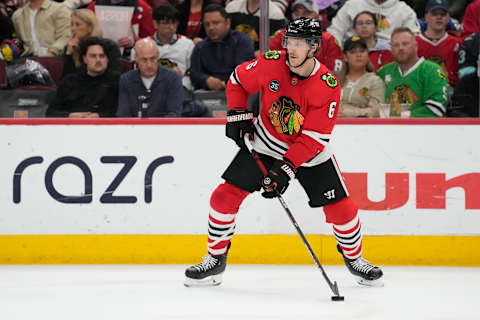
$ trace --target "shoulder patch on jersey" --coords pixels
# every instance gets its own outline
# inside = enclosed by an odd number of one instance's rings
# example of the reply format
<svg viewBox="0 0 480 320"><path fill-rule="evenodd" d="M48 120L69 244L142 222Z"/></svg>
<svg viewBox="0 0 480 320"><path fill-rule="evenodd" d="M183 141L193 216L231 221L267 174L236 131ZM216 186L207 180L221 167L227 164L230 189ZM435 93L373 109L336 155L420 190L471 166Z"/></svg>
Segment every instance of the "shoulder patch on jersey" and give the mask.
<svg viewBox="0 0 480 320"><path fill-rule="evenodd" d="M277 80L271 80L269 83L269 89L273 92L278 92L280 88L280 82Z"/></svg>
<svg viewBox="0 0 480 320"><path fill-rule="evenodd" d="M447 78L446 74L442 71L444 70L438 69L437 68L437 73L439 78L446 80Z"/></svg>
<svg viewBox="0 0 480 320"><path fill-rule="evenodd" d="M269 51L265 52L264 57L267 60L276 60L280 59L280 51L272 50L273 51Z"/></svg>
<svg viewBox="0 0 480 320"><path fill-rule="evenodd" d="M386 80L384 80L386 84L390 83L392 79L391 75L390 74L386 74L385 79Z"/></svg>
<svg viewBox="0 0 480 320"><path fill-rule="evenodd" d="M304 121L304 116L299 112L300 106L296 104L290 97L282 96L279 99L273 102L268 112L270 117L270 120L275 129L277 133L282 134L287 134L291 136L295 133L299 132Z"/></svg>
<svg viewBox="0 0 480 320"><path fill-rule="evenodd" d="M326 83L328 87L333 88L337 87L338 85L338 81L336 77L332 74L329 71L321 76L321 79Z"/></svg>
<svg viewBox="0 0 480 320"><path fill-rule="evenodd" d="M247 71L256 66L258 62L258 60L255 60L255 61L247 65L246 68Z"/></svg>

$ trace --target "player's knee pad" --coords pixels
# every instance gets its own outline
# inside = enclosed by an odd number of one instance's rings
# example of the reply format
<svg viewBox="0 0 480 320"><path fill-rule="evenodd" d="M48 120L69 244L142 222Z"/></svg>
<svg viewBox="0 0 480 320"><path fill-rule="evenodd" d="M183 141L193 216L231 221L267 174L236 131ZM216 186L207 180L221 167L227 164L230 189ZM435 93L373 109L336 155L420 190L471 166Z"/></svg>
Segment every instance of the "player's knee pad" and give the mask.
<svg viewBox="0 0 480 320"><path fill-rule="evenodd" d="M327 222L337 225L343 225L349 222L356 217L358 211L358 207L354 201L349 197L345 198L332 204L327 205L323 207Z"/></svg>
<svg viewBox="0 0 480 320"><path fill-rule="evenodd" d="M249 192L241 189L227 182L226 182L219 185L213 192L210 199L210 206L216 211L222 213L237 213L240 206L243 201L249 193Z"/></svg>

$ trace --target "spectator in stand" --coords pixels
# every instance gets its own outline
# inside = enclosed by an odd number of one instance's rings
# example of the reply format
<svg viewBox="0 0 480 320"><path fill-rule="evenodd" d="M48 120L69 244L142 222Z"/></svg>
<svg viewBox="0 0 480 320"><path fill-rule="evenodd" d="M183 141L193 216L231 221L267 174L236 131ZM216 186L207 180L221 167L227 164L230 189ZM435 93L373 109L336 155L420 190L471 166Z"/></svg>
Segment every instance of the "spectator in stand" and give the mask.
<svg viewBox="0 0 480 320"><path fill-rule="evenodd" d="M456 1L451 1L449 5L449 11L451 18L452 18L458 21L461 21L465 13L465 8L466 10L467 5L476 0L454 0ZM417 17L424 17L425 13L426 3L427 5L428 0L415 0L413 5L411 5L414 9L416 13Z"/></svg>
<svg viewBox="0 0 480 320"><path fill-rule="evenodd" d="M339 70L342 64L343 57L343 53L335 38L327 32L323 31L322 34L321 48L319 52L316 56L317 60L326 66L332 71ZM313 19L318 19L318 8L314 0L296 0L292 6L292 20L302 17ZM270 50L283 50L282 41L283 37L285 34L285 27L275 33L273 37L270 40L269 46Z"/></svg>
<svg viewBox="0 0 480 320"><path fill-rule="evenodd" d="M377 35L377 39L382 39L390 41L390 36L393 30L398 27L407 27L415 33L419 33L420 29L415 11L402 1L396 0L348 0L341 8L333 19L331 26L326 30L334 36L335 36L339 43L343 43L345 39L354 35L354 29L353 20L361 11L368 11L374 13L377 17L378 24Z"/></svg>
<svg viewBox="0 0 480 320"><path fill-rule="evenodd" d="M88 5L88 9L94 11L95 5L127 6L134 7L134 12L131 21L132 30L134 38L129 35L125 35L118 40L119 47L124 48L124 56L130 56L130 51L134 46L136 39L153 36L155 30L152 19L152 11L149 5L143 0L98 0L92 2Z"/></svg>
<svg viewBox="0 0 480 320"><path fill-rule="evenodd" d="M276 5L282 12L285 15L289 6L292 1L293 0L272 0L272 3Z"/></svg>
<svg viewBox="0 0 480 320"><path fill-rule="evenodd" d="M461 43L461 39L448 34L446 30L446 26L450 18L448 11L448 0L429 0L426 9L425 19L427 23L427 28L424 32L417 36L418 48L418 55L436 63L440 65L448 76L450 86L454 87L458 79L458 66L459 52Z"/></svg>
<svg viewBox="0 0 480 320"><path fill-rule="evenodd" d="M346 40L344 47L345 60L342 69L336 74L342 88L342 93L339 112L339 117L379 117L379 112L380 104L385 103L385 85L382 79L375 74L373 67L369 59L367 43L361 38L356 35Z"/></svg>
<svg viewBox="0 0 480 320"><path fill-rule="evenodd" d="M84 8L93 1L91 0L65 0L61 3L63 4L69 8L72 11L78 8Z"/></svg>
<svg viewBox="0 0 480 320"><path fill-rule="evenodd" d="M225 8L228 13L231 20L231 25L232 29L242 32L248 35L253 43L256 51L255 56L257 56L259 52L260 17L260 0L233 0L227 4L226 8ZM277 31L285 27L286 18L284 14L275 3L269 2L269 17L270 37Z"/></svg>
<svg viewBox="0 0 480 320"><path fill-rule="evenodd" d="M191 58L191 72L190 76L195 90L200 89L223 91L226 87L226 83L234 69L237 65L254 58L253 44L249 37L243 33L230 28L231 23L225 8L216 4L212 4L205 8L203 14L203 22L207 36L204 40L195 45Z"/></svg>
<svg viewBox="0 0 480 320"><path fill-rule="evenodd" d="M476 72L465 76L458 81L452 99L451 105L447 111L447 115L450 117L479 117L479 107L480 109L479 100L479 76Z"/></svg>
<svg viewBox="0 0 480 320"><path fill-rule="evenodd" d="M392 51L395 61L382 67L377 73L384 81L386 85L386 100L391 106L391 114L396 115L400 115L402 110L401 105L406 104L410 105L409 109L411 117L441 117L445 115L448 98L448 79L443 70L438 64L426 60L422 57L418 57L416 36L410 29L401 27L394 30L391 37Z"/></svg>
<svg viewBox="0 0 480 320"><path fill-rule="evenodd" d="M479 75L477 69L476 72L470 73L466 75L459 79L452 98L452 102L447 114L450 117L479 117L479 92L480 94L479 85Z"/></svg>
<svg viewBox="0 0 480 320"><path fill-rule="evenodd" d="M184 98L184 94L181 79L177 73L172 70L159 65L159 52L156 44L154 40L150 38L145 38L138 41L135 46L135 60L139 69L129 71L121 75L119 86L118 108L116 113L117 117L181 117Z"/></svg>
<svg viewBox="0 0 480 320"><path fill-rule="evenodd" d="M79 46L80 41L89 37L95 37L102 38L102 31L99 26L96 16L91 10L85 9L76 9L71 15L71 36L67 44L64 49L63 60L62 78L68 74L75 73L79 70L82 64L82 59ZM120 62L121 53L117 44L113 41L109 39L103 39L105 49L109 58L108 68L114 71L121 72L122 70Z"/></svg>
<svg viewBox="0 0 480 320"><path fill-rule="evenodd" d="M479 58L480 46L480 31L466 38L461 46L459 56L459 70L458 75L460 79L473 73L477 73L477 62Z"/></svg>
<svg viewBox="0 0 480 320"><path fill-rule="evenodd" d="M320 6L319 17L321 24L322 29L327 29L331 24L332 19L336 16L337 13L347 0L316 0L316 3Z"/></svg>
<svg viewBox="0 0 480 320"><path fill-rule="evenodd" d="M23 41L24 51L22 55L27 56L31 55L38 56L58 56L62 54L64 48L67 43L70 36L70 12L67 7L59 3L48 0L29 0L27 4L14 12L12 19L15 29L17 37Z"/></svg>
<svg viewBox="0 0 480 320"><path fill-rule="evenodd" d="M178 33L184 35L193 40L194 44L196 44L205 38L206 35L204 27L202 23L202 17L204 8L210 4L215 3L219 3L219 1L211 0L185 0L176 6L179 11L180 15L179 20Z"/></svg>
<svg viewBox="0 0 480 320"><path fill-rule="evenodd" d="M465 11L465 14L462 21L463 29L461 35L462 39L466 39L469 36L480 31L480 0L476 0L468 5Z"/></svg>
<svg viewBox="0 0 480 320"><path fill-rule="evenodd" d="M376 15L368 11L362 11L354 17L353 24L355 33L367 43L369 57L375 72L384 65L394 61L394 59L391 53L391 47L389 41L382 39L378 39L376 35L376 31L378 27L378 21Z"/></svg>
<svg viewBox="0 0 480 320"><path fill-rule="evenodd" d="M0 43L7 39L11 39L13 38L14 30L15 32L14 27L9 15L8 9L4 3L0 1Z"/></svg>
<svg viewBox="0 0 480 320"><path fill-rule="evenodd" d="M192 86L190 78L187 72L189 73L191 56L194 46L193 41L185 36L176 33L179 22L179 12L175 7L168 3L162 3L155 8L153 12L153 18L156 31L153 38L159 50L160 54L159 59L162 66L175 70L182 79L182 84L187 91L192 91Z"/></svg>
<svg viewBox="0 0 480 320"><path fill-rule="evenodd" d="M87 118L110 117L114 117L116 109L118 94L118 87L119 73L108 69L109 57L103 39L96 37L90 37L80 41L80 52L85 66L75 73L67 75L61 82L58 88L54 99L47 110L47 117L53 117Z"/></svg>
<svg viewBox="0 0 480 320"><path fill-rule="evenodd" d="M474 0L454 0L456 1L451 1L448 7L450 18L446 26L446 31L450 34L456 37L460 37L462 28L460 21L462 20L467 4ZM426 12L425 8L428 0L417 0L413 6L412 6L416 12L421 29L421 32L425 32L427 25L427 23L423 17L425 16Z"/></svg>
<svg viewBox="0 0 480 320"><path fill-rule="evenodd" d="M478 66L480 47L480 31L466 38L461 47L459 57L459 79L456 86L448 112L448 117L479 117L479 85Z"/></svg>

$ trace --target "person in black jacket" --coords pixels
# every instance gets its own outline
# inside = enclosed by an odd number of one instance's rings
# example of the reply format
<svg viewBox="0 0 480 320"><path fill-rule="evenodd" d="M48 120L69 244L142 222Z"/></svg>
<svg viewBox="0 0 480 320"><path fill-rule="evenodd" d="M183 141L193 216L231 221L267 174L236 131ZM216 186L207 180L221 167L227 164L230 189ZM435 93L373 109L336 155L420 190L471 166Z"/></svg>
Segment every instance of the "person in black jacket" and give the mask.
<svg viewBox="0 0 480 320"><path fill-rule="evenodd" d="M108 66L110 70L121 72L122 68L120 61L121 53L117 44L113 41L106 38L102 38L103 35L97 19L93 11L86 9L77 9L71 13L71 36L67 44L64 49L64 53L62 57L63 61L62 78L69 74L77 72L80 68L82 64L79 45L80 41L89 37L99 37L104 41L106 52L109 58Z"/></svg>
<svg viewBox="0 0 480 320"><path fill-rule="evenodd" d="M55 97L47 110L47 117L53 117L87 118L112 117L115 115L117 105L119 73L108 69L109 59L104 41L96 37L90 37L80 41L80 51L83 64L78 72L70 74L63 78L57 90Z"/></svg>
<svg viewBox="0 0 480 320"><path fill-rule="evenodd" d="M179 23L177 31L178 33L186 36L192 39L195 44L202 40L206 35L205 30L202 24L202 19L203 12L205 7L212 3L219 3L224 1L212 0L185 0L178 4L177 8L180 14L179 19Z"/></svg>
<svg viewBox="0 0 480 320"><path fill-rule="evenodd" d="M211 4L204 9L203 16L203 21L207 35L204 40L195 45L191 57L190 77L195 90L202 89L218 91L223 91L230 76L236 66L244 62L254 58L254 46L252 41L245 33L235 30L230 30L231 22L226 11L222 6L215 4Z"/></svg>

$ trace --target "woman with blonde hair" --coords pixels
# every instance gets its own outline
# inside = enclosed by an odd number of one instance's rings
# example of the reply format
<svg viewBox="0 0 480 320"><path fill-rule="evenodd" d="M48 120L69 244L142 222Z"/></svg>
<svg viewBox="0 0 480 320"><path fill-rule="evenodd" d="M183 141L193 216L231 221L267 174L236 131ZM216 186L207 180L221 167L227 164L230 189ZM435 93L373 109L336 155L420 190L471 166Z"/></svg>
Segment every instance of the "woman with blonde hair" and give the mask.
<svg viewBox="0 0 480 320"><path fill-rule="evenodd" d="M103 34L98 22L95 13L87 9L77 9L71 13L71 36L64 50L63 62L62 78L68 74L76 72L81 68L82 62L79 46L80 41L88 37L95 37L102 38ZM107 55L109 59L109 69L121 72L120 58L121 54L118 45L113 41L109 39L103 38L107 49Z"/></svg>
<svg viewBox="0 0 480 320"><path fill-rule="evenodd" d="M385 85L382 79L375 74L373 66L369 59L367 45L363 39L357 36L353 36L345 41L344 48L344 62L341 70L337 73L337 77L342 87L342 94L338 117L379 117L379 112L380 104L385 103Z"/></svg>

